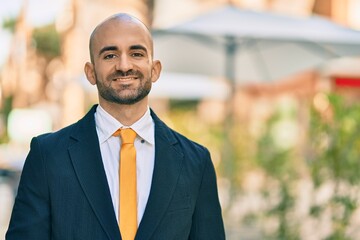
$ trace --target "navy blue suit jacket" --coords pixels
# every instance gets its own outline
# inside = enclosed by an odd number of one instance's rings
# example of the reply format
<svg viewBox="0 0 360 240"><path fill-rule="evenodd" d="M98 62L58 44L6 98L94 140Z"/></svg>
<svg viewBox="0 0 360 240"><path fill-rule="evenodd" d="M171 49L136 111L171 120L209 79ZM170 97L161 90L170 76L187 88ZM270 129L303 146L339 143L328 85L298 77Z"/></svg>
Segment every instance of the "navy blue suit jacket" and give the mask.
<svg viewBox="0 0 360 240"><path fill-rule="evenodd" d="M85 117L76 123L57 132L40 136L33 138L30 151L25 162L6 238L8 240L105 240L120 240L121 236L113 207L101 156L94 118L95 105ZM136 240L184 240L188 239L205 240L220 240L225 239L224 229L218 197L215 172L208 150L170 129L152 112L152 116L155 123L155 163L150 193L147 205L136 235Z"/></svg>

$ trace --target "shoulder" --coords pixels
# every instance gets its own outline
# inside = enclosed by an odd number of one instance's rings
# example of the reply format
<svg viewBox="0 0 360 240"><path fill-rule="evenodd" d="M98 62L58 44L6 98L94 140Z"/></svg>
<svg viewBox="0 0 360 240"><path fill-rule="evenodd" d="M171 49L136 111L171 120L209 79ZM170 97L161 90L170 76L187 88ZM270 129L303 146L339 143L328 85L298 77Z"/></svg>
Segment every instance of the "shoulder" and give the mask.
<svg viewBox="0 0 360 240"><path fill-rule="evenodd" d="M177 131L170 128L170 130L175 138L178 140L180 145L188 151L191 151L195 153L208 154L208 149L204 146L190 139Z"/></svg>
<svg viewBox="0 0 360 240"><path fill-rule="evenodd" d="M91 108L91 109L84 117L77 122L51 133L46 133L38 136L34 138L39 144L52 147L60 146L65 144L69 144L69 142L76 141L77 139L82 137L84 133L89 132L96 132L95 120L94 119L94 114L96 107L96 105Z"/></svg>
<svg viewBox="0 0 360 240"><path fill-rule="evenodd" d="M152 112L152 116L154 120L155 124L155 135L161 135L161 137L171 144L178 145L181 149L184 154L185 155L189 155L196 156L196 158L201 159L206 158L210 158L210 155L208 149L204 146L192 140L175 130L169 127Z"/></svg>
<svg viewBox="0 0 360 240"><path fill-rule="evenodd" d="M48 133L45 133L35 137L32 139L31 144L32 146L35 142L40 146L41 146L45 148L49 148L52 150L54 150L65 144L69 142L69 139L74 128L75 128L76 124L72 124L57 131Z"/></svg>

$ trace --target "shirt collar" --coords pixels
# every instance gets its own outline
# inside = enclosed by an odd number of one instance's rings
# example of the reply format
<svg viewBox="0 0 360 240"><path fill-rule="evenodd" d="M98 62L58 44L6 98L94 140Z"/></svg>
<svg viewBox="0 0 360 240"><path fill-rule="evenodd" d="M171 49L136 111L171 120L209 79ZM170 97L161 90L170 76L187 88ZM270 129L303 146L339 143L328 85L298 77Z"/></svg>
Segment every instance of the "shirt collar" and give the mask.
<svg viewBox="0 0 360 240"><path fill-rule="evenodd" d="M130 126L126 126L121 123L112 116L107 112L98 104L95 114L95 120L99 135L99 139L100 143L104 142L112 136L114 132L120 128L125 128L129 127L133 129L137 134L140 138L153 145L155 141L154 138L154 124L153 120L151 116L149 107L143 116L136 122Z"/></svg>

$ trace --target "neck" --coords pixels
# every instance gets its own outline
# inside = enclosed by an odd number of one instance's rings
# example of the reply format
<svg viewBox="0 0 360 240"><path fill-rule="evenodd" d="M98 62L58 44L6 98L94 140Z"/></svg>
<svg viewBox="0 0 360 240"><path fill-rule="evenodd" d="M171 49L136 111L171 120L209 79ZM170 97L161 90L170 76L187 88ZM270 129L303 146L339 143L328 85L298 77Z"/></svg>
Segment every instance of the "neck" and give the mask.
<svg viewBox="0 0 360 240"><path fill-rule="evenodd" d="M148 106L147 101L141 101L137 103L130 105L124 105L115 103L111 103L103 101L100 100L99 103L102 108L121 123L126 126L130 126L137 121L144 115L147 110Z"/></svg>

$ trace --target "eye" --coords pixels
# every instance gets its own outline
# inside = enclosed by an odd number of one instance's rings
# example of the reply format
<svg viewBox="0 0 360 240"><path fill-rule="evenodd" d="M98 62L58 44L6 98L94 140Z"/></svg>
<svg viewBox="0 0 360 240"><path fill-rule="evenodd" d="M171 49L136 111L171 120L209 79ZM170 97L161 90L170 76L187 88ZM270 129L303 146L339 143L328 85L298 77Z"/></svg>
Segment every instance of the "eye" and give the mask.
<svg viewBox="0 0 360 240"><path fill-rule="evenodd" d="M104 57L104 59L112 59L116 57L116 55L114 54L106 54Z"/></svg>
<svg viewBox="0 0 360 240"><path fill-rule="evenodd" d="M142 57L145 55L143 53L139 52L135 52L131 54L131 56L136 57Z"/></svg>

